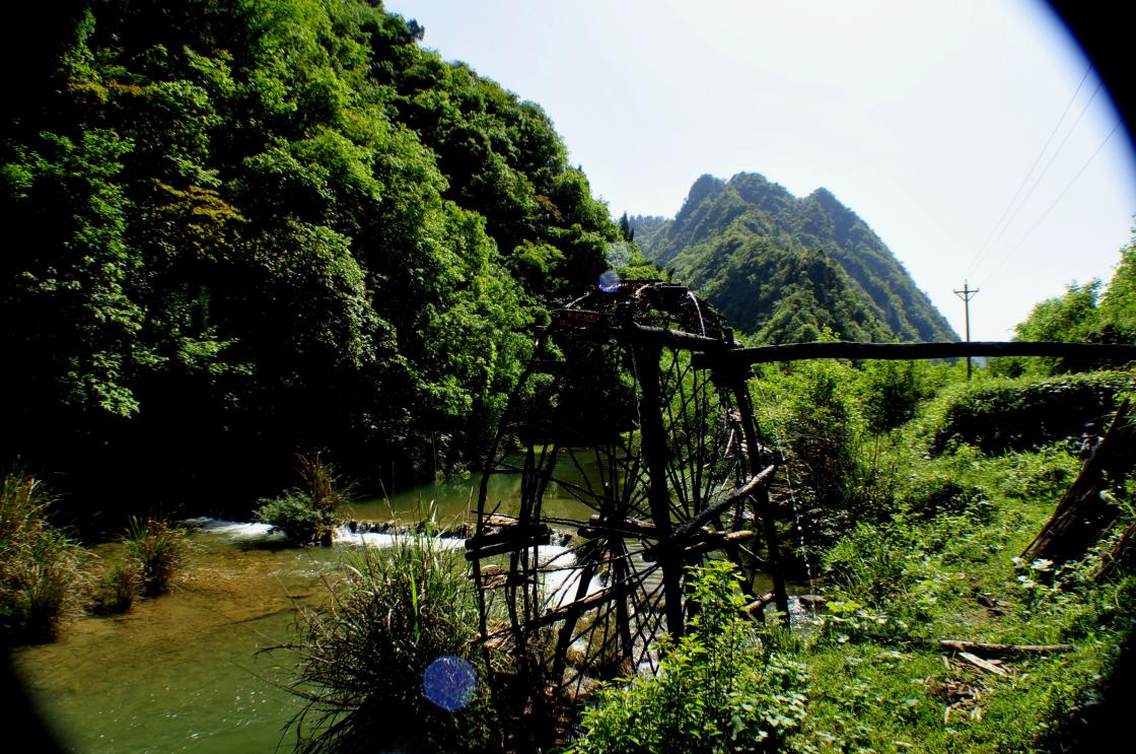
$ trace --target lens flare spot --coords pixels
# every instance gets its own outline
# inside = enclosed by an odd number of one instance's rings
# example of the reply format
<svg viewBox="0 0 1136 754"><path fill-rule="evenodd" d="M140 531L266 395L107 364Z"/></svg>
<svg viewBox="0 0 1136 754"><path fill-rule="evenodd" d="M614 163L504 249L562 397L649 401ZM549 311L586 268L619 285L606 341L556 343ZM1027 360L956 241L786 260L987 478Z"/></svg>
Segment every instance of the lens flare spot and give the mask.
<svg viewBox="0 0 1136 754"><path fill-rule="evenodd" d="M599 279L598 286L600 290L606 293L613 293L618 290L621 282L619 275L613 270L603 272Z"/></svg>
<svg viewBox="0 0 1136 754"><path fill-rule="evenodd" d="M423 673L423 692L425 697L437 706L450 712L455 712L463 708L472 700L477 682L476 671L469 662L454 656L442 656L432 662Z"/></svg>

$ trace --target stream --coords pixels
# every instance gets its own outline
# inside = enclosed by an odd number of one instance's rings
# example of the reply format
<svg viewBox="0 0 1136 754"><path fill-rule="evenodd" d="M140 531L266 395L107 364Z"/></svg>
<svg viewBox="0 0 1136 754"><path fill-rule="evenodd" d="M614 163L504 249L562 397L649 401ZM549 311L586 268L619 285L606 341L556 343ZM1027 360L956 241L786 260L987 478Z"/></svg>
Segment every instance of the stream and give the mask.
<svg viewBox="0 0 1136 754"><path fill-rule="evenodd" d="M282 729L302 706L285 688L295 667L295 657L286 650L263 651L297 638L294 622L297 606L318 604L328 594L324 580L340 568L345 554L357 545L382 546L391 536L372 532L360 536L341 527L333 547L288 548L265 525L192 518L192 552L187 567L168 595L139 601L124 616L84 617L63 626L58 642L14 649L10 658L25 692L65 751L98 753L139 752L254 752L291 749L292 740ZM476 506L479 475L464 479L428 484L379 499L352 503L341 510L344 517L360 521L416 523L431 514L440 528L460 523ZM491 497L504 501L501 512L511 512L508 501L519 498L519 475L498 475L492 478ZM591 512L572 498L553 492L545 501L554 515L584 516ZM118 558L120 543L95 546L96 557Z"/></svg>
<svg viewBox="0 0 1136 754"><path fill-rule="evenodd" d="M301 702L285 689L297 662L289 650L271 649L296 638L295 620L297 607L317 605L328 595L325 580L340 568L345 554L358 545L383 546L390 534L353 534L344 526L336 534L334 547L288 548L266 525L193 518L191 559L169 595L138 601L130 612L116 617L84 617L63 626L60 639L54 643L18 648L11 653L11 661L28 697L65 751L90 753L145 752L254 752L291 749L294 734L285 731L286 724L301 709ZM349 504L340 513L358 521L415 523L430 514L440 528L462 523L476 507L478 476L426 485L385 498ZM553 486L545 493L546 514L585 520L592 511ZM490 499L503 501L501 512L512 513L508 501L518 500L520 476L499 474L491 479ZM96 557L117 558L122 544L112 543L94 547Z"/></svg>

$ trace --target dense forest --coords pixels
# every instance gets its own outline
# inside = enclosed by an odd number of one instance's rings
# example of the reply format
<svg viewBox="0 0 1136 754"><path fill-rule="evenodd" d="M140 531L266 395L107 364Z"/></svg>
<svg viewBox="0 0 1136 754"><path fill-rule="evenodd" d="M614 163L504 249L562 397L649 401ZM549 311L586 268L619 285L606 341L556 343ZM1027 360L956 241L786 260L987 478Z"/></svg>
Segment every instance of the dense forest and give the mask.
<svg viewBox="0 0 1136 754"><path fill-rule="evenodd" d="M879 237L856 215L822 187L803 199L794 197L785 188L753 173L739 173L727 181L705 174L696 181L673 221L657 217L628 218L636 240L646 255L672 272L676 279L697 289L743 332L755 334L758 342L810 342L826 329L842 339L865 341L918 340L958 340L954 332Z"/></svg>
<svg viewBox="0 0 1136 754"><path fill-rule="evenodd" d="M147 489L188 493L223 479L256 492L288 472L295 450L325 448L351 470L402 474L470 462L530 344L527 328L541 321L546 306L584 291L607 266L604 250L621 235L540 107L419 45L424 28L363 0L192 0L171 4L82 1L34 13L37 54L21 62L20 83L0 125L0 218L11 241L0 265L0 352L5 354L8 406L0 456L63 476L67 489L115 487L115 497Z"/></svg>

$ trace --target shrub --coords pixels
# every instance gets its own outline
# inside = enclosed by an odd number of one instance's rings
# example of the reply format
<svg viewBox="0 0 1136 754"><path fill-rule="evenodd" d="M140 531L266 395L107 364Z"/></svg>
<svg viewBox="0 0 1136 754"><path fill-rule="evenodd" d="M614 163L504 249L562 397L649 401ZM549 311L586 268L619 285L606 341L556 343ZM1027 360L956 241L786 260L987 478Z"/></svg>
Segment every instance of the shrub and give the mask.
<svg viewBox="0 0 1136 754"><path fill-rule="evenodd" d="M473 644L478 635L478 615L472 586L462 555L441 548L432 537L399 537L391 548L366 548L352 556L345 581L333 590L329 607L300 612L301 639L293 648L300 654L299 675L292 689L308 702L289 726L295 728L299 750L308 752L374 750L376 742L404 738L425 743L432 751L489 751L496 727L485 679L486 673ZM458 658L444 661L475 669L477 685L469 690L465 708L450 713L423 697L424 672L439 658Z"/></svg>
<svg viewBox="0 0 1136 754"><path fill-rule="evenodd" d="M918 519L929 519L937 516L970 513L983 517L989 514L990 505L980 488L966 479L965 475L952 468L931 467L928 471L910 477L897 494L902 509L911 516Z"/></svg>
<svg viewBox="0 0 1136 754"><path fill-rule="evenodd" d="M318 542L330 546L333 531L337 521L335 509L347 499L347 493L332 465L322 460L321 453L297 455L298 471L302 481L302 487L288 491L277 497L262 499L254 515L257 521L270 524L273 531L281 531L290 542L300 545L306 545Z"/></svg>
<svg viewBox="0 0 1136 754"><path fill-rule="evenodd" d="M39 481L16 474L7 474L0 487L0 640L14 643L51 640L57 636L60 623L78 609L84 578L81 568L82 550L48 522L46 513L50 500Z"/></svg>
<svg viewBox="0 0 1136 754"><path fill-rule="evenodd" d="M713 561L695 572L693 596L699 607L687 634L666 649L659 675L635 677L628 685L609 687L598 692L598 703L584 712L581 735L570 750L576 754L702 752L753 752L778 750L787 735L797 727L805 714L805 684L803 667L783 653L773 651L760 639L759 628L741 613L744 602L734 580L733 567L725 561Z"/></svg>
<svg viewBox="0 0 1136 754"><path fill-rule="evenodd" d="M874 361L868 364L864 369L865 394L864 399L864 412L868 428L874 432L882 432L896 428L914 417L919 403L932 395L934 390L930 382L929 367L921 362Z"/></svg>
<svg viewBox="0 0 1136 754"><path fill-rule="evenodd" d="M774 427L771 442L788 450L784 478L792 489L790 497L805 508L799 512L814 544L823 545L832 541L857 521L865 518L885 516L890 507L890 484L878 455L881 443L868 437L855 393L860 376L858 371L844 363L815 361L795 365L792 374L784 381L786 390L781 411L781 428Z"/></svg>
<svg viewBox="0 0 1136 754"><path fill-rule="evenodd" d="M306 493L292 491L274 498L264 499L254 514L257 521L271 525L273 531L279 531L293 544L305 545L328 540L332 530L332 524L325 512L312 505L311 499Z"/></svg>
<svg viewBox="0 0 1136 754"><path fill-rule="evenodd" d="M135 562L141 579L142 593L147 596L156 596L166 592L174 576L184 565L188 555L189 545L186 533L181 529L151 518L144 522L134 518L125 544L126 558Z"/></svg>
<svg viewBox="0 0 1136 754"><path fill-rule="evenodd" d="M1132 375L1121 372L1100 372L1021 382L1001 381L957 393L944 410L941 424L935 428L930 447L933 453L939 453L960 442L971 443L987 453L1002 453L1012 450L1026 450L1067 438L1077 438L1088 429L1097 432L1107 425L1118 394L1132 387Z"/></svg>

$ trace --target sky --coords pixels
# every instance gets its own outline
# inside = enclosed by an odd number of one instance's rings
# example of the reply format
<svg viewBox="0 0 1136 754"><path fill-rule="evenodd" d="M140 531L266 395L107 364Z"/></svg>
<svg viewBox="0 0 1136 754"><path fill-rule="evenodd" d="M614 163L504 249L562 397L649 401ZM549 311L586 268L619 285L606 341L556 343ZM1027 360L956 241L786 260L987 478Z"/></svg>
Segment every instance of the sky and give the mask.
<svg viewBox="0 0 1136 754"><path fill-rule="evenodd" d="M425 44L449 60L460 60L546 111L567 145L571 162L584 168L595 194L607 202L615 218L623 213L674 216L695 179L706 172L726 179L738 172L758 172L801 197L824 185L875 230L961 336L964 331L963 305L955 289L979 288L970 305L972 340L1007 340L1037 301L1062 294L1067 284L1109 277L1131 235L1136 209L1136 165L1128 135L1096 73L1048 7L1036 0L958 0L954 2L703 0L697 3L666 0L394 0L386 7L425 26Z"/></svg>

